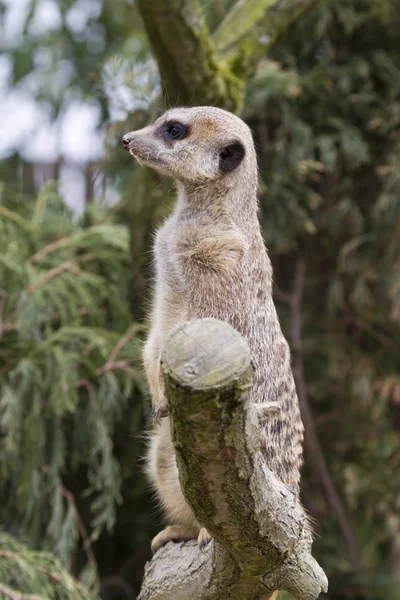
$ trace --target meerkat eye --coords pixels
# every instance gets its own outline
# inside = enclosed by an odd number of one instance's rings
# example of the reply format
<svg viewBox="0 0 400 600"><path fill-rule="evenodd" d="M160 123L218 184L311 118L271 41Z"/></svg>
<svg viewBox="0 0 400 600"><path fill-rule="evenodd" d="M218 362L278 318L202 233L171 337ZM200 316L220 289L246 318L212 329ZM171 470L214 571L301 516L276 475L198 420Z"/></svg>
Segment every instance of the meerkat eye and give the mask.
<svg viewBox="0 0 400 600"><path fill-rule="evenodd" d="M168 124L166 128L164 129L163 134L164 139L169 140L173 140L184 139L188 134L188 128L183 124L179 122L174 122Z"/></svg>

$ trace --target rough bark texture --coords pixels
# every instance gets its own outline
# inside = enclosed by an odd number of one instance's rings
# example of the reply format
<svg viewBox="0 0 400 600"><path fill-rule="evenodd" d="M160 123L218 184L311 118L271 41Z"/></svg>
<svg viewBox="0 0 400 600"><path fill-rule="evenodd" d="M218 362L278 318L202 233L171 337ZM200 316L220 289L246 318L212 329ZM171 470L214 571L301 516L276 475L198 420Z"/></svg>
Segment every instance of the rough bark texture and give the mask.
<svg viewBox="0 0 400 600"><path fill-rule="evenodd" d="M223 51L233 47L244 36L249 33L252 28L263 16L270 7L276 4L280 0L238 0L231 10L222 21L214 33L213 36L217 49Z"/></svg>
<svg viewBox="0 0 400 600"><path fill-rule="evenodd" d="M221 600L228 598L235 600L268 599L274 590L287 589L298 600L313 600L328 588L325 575L310 553L312 541L302 513L297 509L294 494L266 468L259 451L259 420L276 408L273 403L253 406L249 403L252 375L249 349L237 332L227 324L213 319L203 319L186 323L172 334L163 357L166 390L172 424L172 432L183 491L199 522L207 528L214 539L202 553L196 543L178 544L170 543L156 554L146 568L140 600Z"/></svg>
<svg viewBox="0 0 400 600"><path fill-rule="evenodd" d="M138 5L154 55L158 64L163 85L170 104L189 105L215 105L236 112L242 101L244 86L243 82L218 60L214 44L205 22L200 5L196 0L138 0Z"/></svg>
<svg viewBox="0 0 400 600"><path fill-rule="evenodd" d="M155 57L157 61L165 94L170 105L213 105L236 113L240 112L243 102L246 78L250 76L261 56L265 54L268 40L289 23L300 7L306 7L312 0L239 0L222 21L212 36L207 27L199 0L138 0L137 4ZM255 27L261 19L263 23L263 32L258 31Z"/></svg>

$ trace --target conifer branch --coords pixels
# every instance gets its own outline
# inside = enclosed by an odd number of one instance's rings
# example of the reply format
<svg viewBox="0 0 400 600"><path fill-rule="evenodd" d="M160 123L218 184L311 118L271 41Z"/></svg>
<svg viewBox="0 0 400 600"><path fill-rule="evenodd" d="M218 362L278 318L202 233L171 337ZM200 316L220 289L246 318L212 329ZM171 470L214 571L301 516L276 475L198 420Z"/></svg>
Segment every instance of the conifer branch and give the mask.
<svg viewBox="0 0 400 600"><path fill-rule="evenodd" d="M82 256L76 257L74 261L72 260L65 262L50 270L28 287L27 291L30 293L34 293L41 287L47 283L54 278L66 271L70 271L76 274L81 273L76 263L82 263L90 261L94 259L94 256L91 254L87 254Z"/></svg>
<svg viewBox="0 0 400 600"><path fill-rule="evenodd" d="M95 555L90 534L98 536L113 525L123 477L113 451L113 436L125 399L140 378L130 363L140 361L138 344L130 344L129 355L125 347L127 331L135 333L121 283L128 277L128 237L125 227L110 222L100 226L78 226L55 206L49 204L45 209L50 222L61 227L32 227L30 218L25 220L2 206L0 210L4 250L0 266L4 290L0 290L1 388L2 485L7 491L7 503L13 507L15 532L43 542L66 561L74 555L78 543L84 552L84 568L97 579ZM21 557L0 555L0 583L12 591L41 593L40 598L47 598L50 587L60 599L81 600L89 597L89 592L63 569L53 554L30 551L7 534L0 532L0 550L21 550ZM77 481L79 493L89 492L88 508L93 518L89 529L70 490L60 488L66 463ZM81 480L71 465L83 465L88 468L88 479ZM46 454L51 458L51 474L44 476L42 466ZM86 267L88 261L101 261L101 269L91 270ZM85 440L85 444L76 446L71 430ZM102 404L96 398L112 397L109 407ZM60 240L54 237L59 230L68 231ZM29 214L32 205L25 203L24 214ZM116 370L116 377L101 375ZM31 494L30 484L40 486ZM22 468L14 468L19 460ZM90 313L90 319L81 318Z"/></svg>
<svg viewBox="0 0 400 600"><path fill-rule="evenodd" d="M115 370L122 370L130 375L134 375L134 370L129 367L129 363L130 364L135 361L126 359L126 360L115 361L111 363L109 362L100 367L94 372L98 376L108 371Z"/></svg>
<svg viewBox="0 0 400 600"><path fill-rule="evenodd" d="M23 594L4 585L0 583L0 591L6 596L12 600L44 600L39 596L35 594Z"/></svg>
<svg viewBox="0 0 400 600"><path fill-rule="evenodd" d="M74 387L77 388L84 387L87 389L91 403L96 406L97 401L96 394L93 386L91 382L86 378L82 378L75 382ZM66 392L68 392L69 388L68 389L67 387Z"/></svg>
<svg viewBox="0 0 400 600"><path fill-rule="evenodd" d="M128 332L121 337L111 352L108 358L107 363L113 363L115 359L124 346L128 343L133 336L144 329L144 325L134 325Z"/></svg>
<svg viewBox="0 0 400 600"><path fill-rule="evenodd" d="M65 486L61 485L60 487L60 491L72 508L74 515L75 521L81 538L83 543L83 547L85 551L88 561L92 568L92 572L94 579L90 587L98 582L97 575L97 562L95 558L90 539L85 526L78 510L76 504L74 496L71 491L66 488Z"/></svg>
<svg viewBox="0 0 400 600"><path fill-rule="evenodd" d="M44 285L52 279L56 277L66 271L69 271L77 273L79 270L76 264L72 261L68 261L57 266L50 270L28 287L27 291L30 293L35 293L40 287Z"/></svg>
<svg viewBox="0 0 400 600"><path fill-rule="evenodd" d="M34 254L30 257L28 262L32 263L36 262L40 260L45 256L66 245L71 241L71 237L67 236L59 239L45 246L40 250Z"/></svg>
<svg viewBox="0 0 400 600"><path fill-rule="evenodd" d="M97 562L94 555L90 539L77 507L74 496L71 491L67 489L63 484L59 484L59 489L62 495L71 507L74 515L74 519L80 536L82 540L84 549L88 559L88 561L91 566L95 578L92 585L97 582ZM45 572L54 580L61 581L56 575L49 572L40 567ZM44 474L49 474L49 467L46 465L42 465L41 470Z"/></svg>
<svg viewBox="0 0 400 600"><path fill-rule="evenodd" d="M4 290L0 290L0 339L1 339L4 332L6 331L10 331L14 329L15 329L15 324L11 322L10 321L10 316L4 323L3 320L3 314L4 308L8 295L6 291Z"/></svg>
<svg viewBox="0 0 400 600"><path fill-rule="evenodd" d="M28 228L28 224L26 220L17 213L9 209L2 205L0 205L0 216L3 216L13 221L17 224L23 227L24 229Z"/></svg>
<svg viewBox="0 0 400 600"><path fill-rule="evenodd" d="M22 593L12 589L0 583L0 590L10 598L20 600L43 600L43 596L40 596L33 594ZM42 565L37 563L34 566L45 575L50 580L57 584L59 584L64 587L65 585L65 574L69 580L73 579L69 573L65 573L64 576L54 573ZM0 557L11 559L21 563L28 560L31 567L32 567L33 560L29 560L29 557L24 553L1 549L0 550ZM74 579L73 581L75 587L81 590L85 597L87 596L94 599L97 598L95 594L78 580Z"/></svg>

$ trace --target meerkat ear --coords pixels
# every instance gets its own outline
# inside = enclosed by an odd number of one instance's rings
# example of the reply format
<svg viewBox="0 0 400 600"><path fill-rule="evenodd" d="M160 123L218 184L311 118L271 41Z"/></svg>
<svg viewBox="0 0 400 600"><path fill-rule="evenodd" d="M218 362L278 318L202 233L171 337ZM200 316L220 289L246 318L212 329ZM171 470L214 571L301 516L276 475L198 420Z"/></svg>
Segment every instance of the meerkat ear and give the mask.
<svg viewBox="0 0 400 600"><path fill-rule="evenodd" d="M245 155L245 149L243 145L239 142L235 142L224 147L219 156L219 170L225 173L232 171L237 168L242 161Z"/></svg>

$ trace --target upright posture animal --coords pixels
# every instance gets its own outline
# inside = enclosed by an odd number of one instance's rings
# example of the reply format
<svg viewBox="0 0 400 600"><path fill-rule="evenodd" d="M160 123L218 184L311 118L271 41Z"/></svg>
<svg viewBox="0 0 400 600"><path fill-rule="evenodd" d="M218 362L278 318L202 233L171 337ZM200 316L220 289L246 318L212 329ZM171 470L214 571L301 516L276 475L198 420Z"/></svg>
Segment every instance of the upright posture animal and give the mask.
<svg viewBox="0 0 400 600"><path fill-rule="evenodd" d="M151 393L156 424L162 422L153 434L148 459L148 470L163 506L170 525L154 538L151 548L156 551L170 540L176 541L197 538L200 544L206 544L210 538L207 532L196 520L181 491L170 431L169 417L161 418L167 408L160 368L160 360L164 345L171 331L180 323L194 318L213 317L228 322L248 341L254 366L254 384L251 397L252 403L279 402L280 411L266 415L262 433L262 452L268 467L298 495L302 451L303 429L291 367L288 345L282 333L272 298L272 268L263 241L257 216L257 163L251 132L242 120L230 113L214 107L174 108L145 128L125 134L122 145L140 162L174 178L179 189L175 210L158 231L154 248L156 272L155 295L151 319L151 330L144 351L144 362Z"/></svg>

